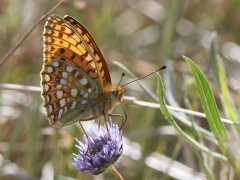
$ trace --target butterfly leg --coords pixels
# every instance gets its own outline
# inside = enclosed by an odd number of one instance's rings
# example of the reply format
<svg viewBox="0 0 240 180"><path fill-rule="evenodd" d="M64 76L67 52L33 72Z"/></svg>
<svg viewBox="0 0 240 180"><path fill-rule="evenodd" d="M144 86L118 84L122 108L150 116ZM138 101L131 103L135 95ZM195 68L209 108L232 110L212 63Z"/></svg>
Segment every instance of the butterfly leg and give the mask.
<svg viewBox="0 0 240 180"><path fill-rule="evenodd" d="M110 138L112 139L111 136L107 123L106 116L104 114L104 120L106 128Z"/></svg>
<svg viewBox="0 0 240 180"><path fill-rule="evenodd" d="M81 121L88 121L99 118L96 116L92 116L94 117L91 117L84 119L79 120L79 123L83 131L87 138L88 142L88 148L86 152L85 151L85 156L87 154L90 148L90 144L88 136L84 128L81 123ZM101 122L101 119L100 120Z"/></svg>
<svg viewBox="0 0 240 180"><path fill-rule="evenodd" d="M123 104L121 103L121 106L122 106L124 113L124 116L122 114L112 114L112 113L108 113L108 116L112 117L112 116L115 116L116 117L117 116L117 117L121 117L122 118L122 124L121 126L120 129L122 129L123 125L126 123L127 120L127 114L126 114L125 108L124 108ZM124 117L125 116L125 117Z"/></svg>
<svg viewBox="0 0 240 180"><path fill-rule="evenodd" d="M90 149L90 145L89 138L85 130L80 121L79 122L79 123L88 141L88 146L87 150L84 155L86 155L87 154L89 149Z"/></svg>
<svg viewBox="0 0 240 180"><path fill-rule="evenodd" d="M98 128L100 128L101 118L100 119L98 123ZM106 122L106 121L105 120L105 122Z"/></svg>
<svg viewBox="0 0 240 180"><path fill-rule="evenodd" d="M122 121L122 124L120 128L121 130L126 121L123 115L121 114L116 114L108 113L108 116L111 117L121 117Z"/></svg>

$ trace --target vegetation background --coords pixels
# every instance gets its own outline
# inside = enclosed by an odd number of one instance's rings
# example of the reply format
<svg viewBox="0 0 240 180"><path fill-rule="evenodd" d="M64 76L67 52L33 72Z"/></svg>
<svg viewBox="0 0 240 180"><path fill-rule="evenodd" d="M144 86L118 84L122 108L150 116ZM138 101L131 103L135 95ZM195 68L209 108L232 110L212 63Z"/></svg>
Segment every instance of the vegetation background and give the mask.
<svg viewBox="0 0 240 180"><path fill-rule="evenodd" d="M192 59L201 69L209 81L221 116L226 117L210 59L210 46L212 39L215 39L215 51L223 58L227 76L226 80L234 103L240 112L238 97L239 90L235 81L240 82L240 0L234 0L117 0L67 0L53 12L62 17L67 14L72 16L85 26L92 35L105 57L114 84L118 83L123 70L112 62L117 61L123 64L139 77L143 76L164 65L169 67L162 72L166 91L166 101L171 105L203 112L193 80L190 69L182 57L182 54ZM39 92L30 92L26 93L2 88L5 83L40 87L40 73L43 62L43 43L42 34L45 21L36 28L26 40L0 69L0 159L1 169L0 178L10 180L40 179L44 180L59 179L86 179L91 180L114 179L113 175L107 171L100 175L96 176L73 170L70 160L72 153L77 153L74 137L82 138L82 132L77 123L60 129L53 128L49 125L42 107L42 99ZM206 177L196 149L192 147L178 135L174 129L163 116L158 108L151 108L125 102L124 105L129 119L123 128L124 142L124 153L115 167L126 180L131 179L166 179L199 180ZM36 21L57 4L57 0L0 0L0 61L33 25ZM215 179L238 179L229 165L208 157L209 168ZM139 100L149 102L157 102L152 98L136 83L132 83L127 86L126 96L132 96ZM141 81L156 94L157 87L156 78L153 74ZM206 118L192 117L187 117L186 121L192 119L200 126L210 132ZM193 128L176 119L178 124L185 132L194 137ZM218 146L210 141L203 139L204 145L208 147L213 151L219 151ZM133 79L128 74L123 80L123 84ZM113 112L122 113L121 106L116 106ZM190 106L186 107L185 98L189 98ZM118 118L113 121L119 123ZM225 126L230 131L231 127ZM240 140L236 139L236 144Z"/></svg>

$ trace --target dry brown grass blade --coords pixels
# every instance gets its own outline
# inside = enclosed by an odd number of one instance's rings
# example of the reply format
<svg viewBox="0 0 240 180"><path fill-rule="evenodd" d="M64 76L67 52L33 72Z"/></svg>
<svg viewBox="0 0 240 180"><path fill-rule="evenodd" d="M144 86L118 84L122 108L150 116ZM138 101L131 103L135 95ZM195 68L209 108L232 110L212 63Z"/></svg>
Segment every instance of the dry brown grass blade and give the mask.
<svg viewBox="0 0 240 180"><path fill-rule="evenodd" d="M26 39L32 32L37 26L40 22L41 22L50 14L65 0L60 0L60 2L47 13L38 20L26 34L13 48L2 60L0 63L0 68L6 61L17 49Z"/></svg>

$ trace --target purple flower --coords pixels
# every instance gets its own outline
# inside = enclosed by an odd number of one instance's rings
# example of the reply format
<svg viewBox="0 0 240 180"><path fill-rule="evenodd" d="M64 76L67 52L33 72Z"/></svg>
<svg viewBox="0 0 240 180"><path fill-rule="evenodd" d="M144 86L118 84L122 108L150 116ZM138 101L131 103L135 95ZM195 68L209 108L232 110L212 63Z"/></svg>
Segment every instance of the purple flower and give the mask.
<svg viewBox="0 0 240 180"><path fill-rule="evenodd" d="M74 169L79 170L86 172L91 173L95 175L99 174L103 172L119 158L122 153L122 147L123 143L122 138L122 132L119 128L117 124L112 124L112 122L111 121L111 126L107 123L108 128L109 132L107 131L106 126L102 127L100 127L96 123L94 127L89 130L93 133L93 137L88 136L88 140L85 134L83 138L84 139L84 143L80 142L77 138L75 138L78 144L74 145L78 148L80 154L73 154L72 160L71 161L74 167ZM88 147L88 142L89 144L90 147Z"/></svg>

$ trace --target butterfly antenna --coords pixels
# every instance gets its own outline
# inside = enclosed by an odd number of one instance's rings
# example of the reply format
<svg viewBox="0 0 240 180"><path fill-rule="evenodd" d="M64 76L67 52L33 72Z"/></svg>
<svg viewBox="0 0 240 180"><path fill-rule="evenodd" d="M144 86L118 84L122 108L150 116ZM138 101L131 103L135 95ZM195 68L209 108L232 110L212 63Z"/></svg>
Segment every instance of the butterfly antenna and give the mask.
<svg viewBox="0 0 240 180"><path fill-rule="evenodd" d="M166 68L168 67L166 66L162 66L162 67L145 76L138 78L123 85L122 86L122 87L134 82L145 78L157 72Z"/></svg>
<svg viewBox="0 0 240 180"><path fill-rule="evenodd" d="M123 72L120 79L119 83L118 83L117 88L117 90L124 76L126 75L125 72Z"/></svg>

